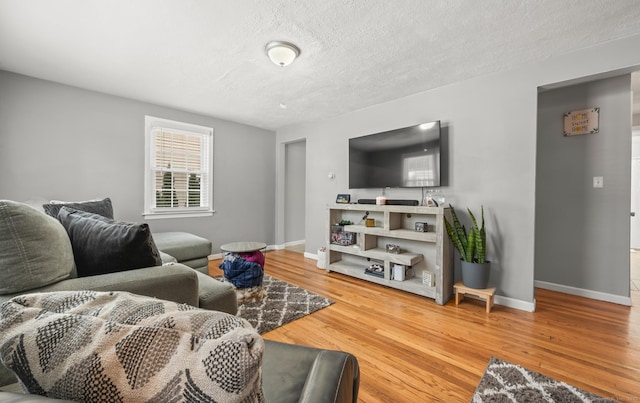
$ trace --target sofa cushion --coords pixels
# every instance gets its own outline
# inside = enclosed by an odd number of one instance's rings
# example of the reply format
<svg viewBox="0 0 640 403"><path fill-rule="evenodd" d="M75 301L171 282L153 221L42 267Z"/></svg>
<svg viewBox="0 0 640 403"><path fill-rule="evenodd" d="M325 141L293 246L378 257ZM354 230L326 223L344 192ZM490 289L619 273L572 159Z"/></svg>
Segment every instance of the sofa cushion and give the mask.
<svg viewBox="0 0 640 403"><path fill-rule="evenodd" d="M72 245L78 277L95 275L152 266L162 265L162 261L148 225L118 222L99 215L73 209L63 206L59 213L58 218L66 230Z"/></svg>
<svg viewBox="0 0 640 403"><path fill-rule="evenodd" d="M211 252L211 243L209 240L193 234L184 232L157 232L154 237L158 249L176 258L178 262L187 261L207 257Z"/></svg>
<svg viewBox="0 0 640 403"><path fill-rule="evenodd" d="M43 204L43 208L46 213L52 217L57 218L58 214L62 207L69 207L73 209L96 214L112 219L114 218L112 203L109 197L101 200L96 200L76 202L53 201L47 204Z"/></svg>
<svg viewBox="0 0 640 403"><path fill-rule="evenodd" d="M24 204L7 200L0 200L0 278L0 294L8 294L20 292L44 286L64 279L69 277L74 267L74 259L71 244L63 226L55 219Z"/></svg>
<svg viewBox="0 0 640 403"><path fill-rule="evenodd" d="M104 292L79 291L51 293L27 294L8 301L0 309L0 360L14 372L29 393L64 399L87 401L207 401L242 402L263 401L261 377L261 363L264 350L264 341L247 321L225 313L203 310L184 305L123 292Z"/></svg>

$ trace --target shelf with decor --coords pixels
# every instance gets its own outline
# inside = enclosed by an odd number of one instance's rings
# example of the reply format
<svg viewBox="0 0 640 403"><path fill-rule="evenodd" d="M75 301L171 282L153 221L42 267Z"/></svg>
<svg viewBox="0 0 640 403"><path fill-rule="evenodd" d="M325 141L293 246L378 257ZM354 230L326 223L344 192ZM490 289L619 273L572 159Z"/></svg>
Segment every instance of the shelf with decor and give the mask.
<svg viewBox="0 0 640 403"><path fill-rule="evenodd" d="M448 208L436 207L384 205L336 204L328 206L326 272L335 272L431 298L441 305L445 304L453 295L453 249L444 225L444 217L451 215Z"/></svg>

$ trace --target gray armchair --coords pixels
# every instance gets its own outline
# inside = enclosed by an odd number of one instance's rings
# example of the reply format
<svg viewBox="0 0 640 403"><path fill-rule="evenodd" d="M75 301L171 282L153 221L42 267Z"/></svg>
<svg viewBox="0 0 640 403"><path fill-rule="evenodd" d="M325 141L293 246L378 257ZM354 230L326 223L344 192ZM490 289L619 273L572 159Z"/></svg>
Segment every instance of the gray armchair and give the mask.
<svg viewBox="0 0 640 403"><path fill-rule="evenodd" d="M320 349L265 340L265 352L263 360L263 388L267 402L274 403L303 402L308 403L339 402L356 402L359 388L359 367L356 357L346 352Z"/></svg>

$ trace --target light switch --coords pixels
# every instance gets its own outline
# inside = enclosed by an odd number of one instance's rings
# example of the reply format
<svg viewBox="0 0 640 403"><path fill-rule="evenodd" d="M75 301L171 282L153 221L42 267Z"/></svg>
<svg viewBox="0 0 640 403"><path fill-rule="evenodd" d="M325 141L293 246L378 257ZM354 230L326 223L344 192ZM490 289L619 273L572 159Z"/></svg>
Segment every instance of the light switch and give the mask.
<svg viewBox="0 0 640 403"><path fill-rule="evenodd" d="M595 176L597 177L593 177L593 188L603 188L603 177L601 176Z"/></svg>

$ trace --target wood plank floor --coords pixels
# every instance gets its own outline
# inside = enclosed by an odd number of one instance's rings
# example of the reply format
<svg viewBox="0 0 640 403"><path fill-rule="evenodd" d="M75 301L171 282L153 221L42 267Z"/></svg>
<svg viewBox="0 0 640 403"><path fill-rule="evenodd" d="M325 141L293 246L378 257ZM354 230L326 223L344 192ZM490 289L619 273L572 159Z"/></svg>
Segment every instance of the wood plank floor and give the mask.
<svg viewBox="0 0 640 403"><path fill-rule="evenodd" d="M457 308L453 300L441 307L430 299L318 269L315 260L304 258L302 254L284 250L267 252L265 272L274 277L312 291L335 301L333 305L265 334L266 339L351 352L358 358L361 369L360 402L469 402L491 356L515 363L548 376L601 395L624 401L640 401L640 307L635 294L636 306L627 307L540 289L536 290L537 310L531 313L496 305L490 314L485 313L484 302L465 299ZM210 263L210 274L219 275L218 260Z"/></svg>

